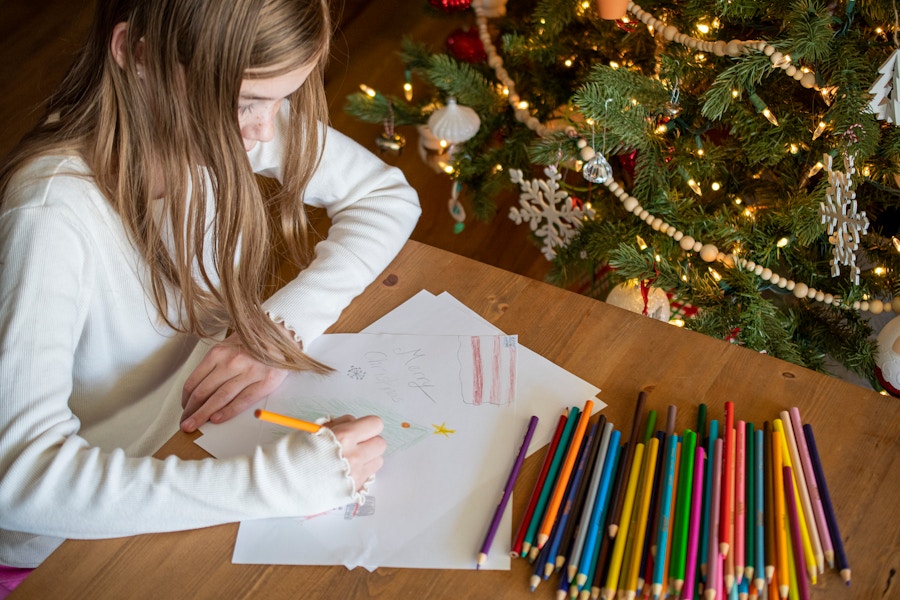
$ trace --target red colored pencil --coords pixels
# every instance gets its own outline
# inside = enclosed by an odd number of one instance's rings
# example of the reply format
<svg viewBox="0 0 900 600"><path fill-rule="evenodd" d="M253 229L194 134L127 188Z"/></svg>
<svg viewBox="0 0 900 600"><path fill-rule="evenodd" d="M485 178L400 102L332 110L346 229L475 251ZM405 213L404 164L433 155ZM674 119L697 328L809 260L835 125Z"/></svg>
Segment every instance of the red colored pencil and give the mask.
<svg viewBox="0 0 900 600"><path fill-rule="evenodd" d="M515 539L510 555L514 558L522 556L522 549L524 540L529 524L531 520L552 461L563 430L567 420L567 416L563 413L559 418L559 422L553 437L548 447L547 453L539 475Z"/></svg>

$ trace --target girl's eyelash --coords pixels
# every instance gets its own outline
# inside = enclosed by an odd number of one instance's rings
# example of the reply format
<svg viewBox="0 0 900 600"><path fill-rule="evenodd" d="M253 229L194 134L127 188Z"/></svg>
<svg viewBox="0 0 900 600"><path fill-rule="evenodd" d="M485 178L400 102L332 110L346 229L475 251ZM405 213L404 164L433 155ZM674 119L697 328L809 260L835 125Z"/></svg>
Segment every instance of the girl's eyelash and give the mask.
<svg viewBox="0 0 900 600"><path fill-rule="evenodd" d="M239 114L243 115L247 113L252 109L253 105L254 104L246 104L248 105L239 106Z"/></svg>

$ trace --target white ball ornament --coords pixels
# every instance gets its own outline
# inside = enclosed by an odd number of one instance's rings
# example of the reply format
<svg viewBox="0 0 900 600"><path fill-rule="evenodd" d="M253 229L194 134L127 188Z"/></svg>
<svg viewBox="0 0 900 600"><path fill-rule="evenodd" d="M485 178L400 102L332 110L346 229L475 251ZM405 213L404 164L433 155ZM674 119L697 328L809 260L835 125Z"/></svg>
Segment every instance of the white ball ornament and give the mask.
<svg viewBox="0 0 900 600"><path fill-rule="evenodd" d="M895 317L884 326L877 337L878 352L875 362L875 375L878 381L891 395L900 397L900 317Z"/></svg>
<svg viewBox="0 0 900 600"><path fill-rule="evenodd" d="M468 107L458 105L454 97L449 97L445 106L433 112L428 121L428 126L435 136L452 144L462 143L474 137L480 126L480 118L474 110Z"/></svg>
<svg viewBox="0 0 900 600"><path fill-rule="evenodd" d="M606 303L640 314L644 314L645 304L640 285L632 282L625 282L619 284L612 289L606 299ZM660 288L650 287L646 305L646 314L650 317L664 322L668 322L671 312L669 300L664 291Z"/></svg>

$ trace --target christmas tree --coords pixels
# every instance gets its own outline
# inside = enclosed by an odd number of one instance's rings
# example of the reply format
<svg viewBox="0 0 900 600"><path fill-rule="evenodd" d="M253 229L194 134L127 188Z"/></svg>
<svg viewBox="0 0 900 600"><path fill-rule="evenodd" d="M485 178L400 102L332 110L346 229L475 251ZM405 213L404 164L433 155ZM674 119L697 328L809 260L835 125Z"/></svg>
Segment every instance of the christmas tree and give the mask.
<svg viewBox="0 0 900 600"><path fill-rule="evenodd" d="M399 49L409 74L406 94L367 89L348 98L346 109L358 119L387 125L383 141L388 145L398 126L419 125L426 159L456 182L454 195L472 219L515 219L553 261L553 282L592 281L591 294L630 293L647 314L653 295L665 293L669 306L688 307L662 317L681 320L685 327L818 370L826 370L828 356L878 386L871 315L900 311L900 240L897 235L900 160L900 71L897 6L890 0L785 0L647 0L618 7L594 0L522 0L508 5L495 0L429 0L437 10L470 10L473 29L454 33L440 49L407 39ZM518 194L518 206L498 212L498 197Z"/></svg>

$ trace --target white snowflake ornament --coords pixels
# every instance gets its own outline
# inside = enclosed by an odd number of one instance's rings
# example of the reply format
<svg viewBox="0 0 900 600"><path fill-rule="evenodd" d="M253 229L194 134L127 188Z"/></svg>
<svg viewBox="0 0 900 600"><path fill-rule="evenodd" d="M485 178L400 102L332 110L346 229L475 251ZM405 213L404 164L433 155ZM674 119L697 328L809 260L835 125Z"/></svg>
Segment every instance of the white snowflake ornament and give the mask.
<svg viewBox="0 0 900 600"><path fill-rule="evenodd" d="M857 212L857 204L852 186L852 176L855 171L852 156L844 156L844 172L832 170L832 156L826 154L823 159L828 175L829 186L826 190L826 202L820 204L819 213L823 223L827 225L829 240L833 245L832 276L839 276L841 264L848 266L855 284L858 284L860 271L856 263L855 253L858 248L861 236L867 232L869 224L865 211Z"/></svg>
<svg viewBox="0 0 900 600"><path fill-rule="evenodd" d="M595 213L592 208L579 206L570 199L567 192L560 187L559 182L562 176L554 165L544 169L547 180L524 180L522 170L510 169L510 181L519 184L521 192L519 199L519 207L511 207L509 217L517 224L528 223L532 231L543 240L542 252L547 260L552 260L556 255L556 248L565 247L576 234L584 218L593 218Z"/></svg>

